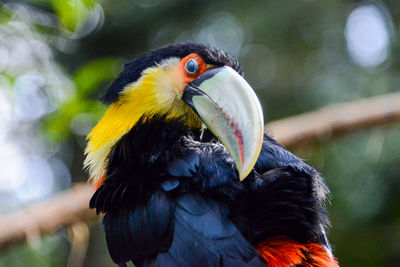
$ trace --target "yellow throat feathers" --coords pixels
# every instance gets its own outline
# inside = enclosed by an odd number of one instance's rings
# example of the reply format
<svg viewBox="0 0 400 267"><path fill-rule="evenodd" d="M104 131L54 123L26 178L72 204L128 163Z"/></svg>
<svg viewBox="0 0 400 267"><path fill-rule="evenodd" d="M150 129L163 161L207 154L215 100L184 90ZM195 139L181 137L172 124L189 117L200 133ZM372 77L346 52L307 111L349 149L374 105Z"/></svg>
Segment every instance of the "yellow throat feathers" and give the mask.
<svg viewBox="0 0 400 267"><path fill-rule="evenodd" d="M86 157L84 165L88 170L90 174L90 180L96 183L106 174L107 158L112 148L122 136L132 128L139 120L142 116L157 114L162 115L166 114L167 118L175 118L184 116L184 121L187 126L191 128L199 128L203 125L197 115L180 99L186 85L183 82L177 69L179 64L179 59L171 59L158 65L144 70L140 79L135 82L128 85L123 89L118 100L110 105L103 117L87 136L88 144L85 151Z"/></svg>

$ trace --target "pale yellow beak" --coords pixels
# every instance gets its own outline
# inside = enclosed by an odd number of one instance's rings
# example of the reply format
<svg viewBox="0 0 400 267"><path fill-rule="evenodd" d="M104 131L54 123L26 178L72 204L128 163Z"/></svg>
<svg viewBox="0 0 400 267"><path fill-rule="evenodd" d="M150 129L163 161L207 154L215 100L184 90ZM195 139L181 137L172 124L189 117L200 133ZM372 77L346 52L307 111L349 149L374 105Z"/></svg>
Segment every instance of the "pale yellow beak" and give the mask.
<svg viewBox="0 0 400 267"><path fill-rule="evenodd" d="M216 136L227 149L236 165L239 175L241 181L245 179L253 168L258 158L262 145L264 129L264 123L262 109L259 101L253 90L243 77L230 67L224 66L225 67L215 68L207 71L189 84L186 88L182 98L198 115L211 132Z"/></svg>

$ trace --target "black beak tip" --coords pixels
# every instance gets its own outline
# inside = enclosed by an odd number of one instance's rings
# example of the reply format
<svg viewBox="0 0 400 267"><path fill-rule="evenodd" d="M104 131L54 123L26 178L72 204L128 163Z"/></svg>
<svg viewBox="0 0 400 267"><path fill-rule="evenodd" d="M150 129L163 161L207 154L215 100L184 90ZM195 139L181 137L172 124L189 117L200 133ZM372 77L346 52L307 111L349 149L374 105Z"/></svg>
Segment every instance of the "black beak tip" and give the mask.
<svg viewBox="0 0 400 267"><path fill-rule="evenodd" d="M206 94L202 92L202 91L195 87L190 84L192 83L189 83L185 89L184 92L182 96L182 100L188 105L195 111L196 111L195 107L193 104L193 97L197 95L201 96Z"/></svg>

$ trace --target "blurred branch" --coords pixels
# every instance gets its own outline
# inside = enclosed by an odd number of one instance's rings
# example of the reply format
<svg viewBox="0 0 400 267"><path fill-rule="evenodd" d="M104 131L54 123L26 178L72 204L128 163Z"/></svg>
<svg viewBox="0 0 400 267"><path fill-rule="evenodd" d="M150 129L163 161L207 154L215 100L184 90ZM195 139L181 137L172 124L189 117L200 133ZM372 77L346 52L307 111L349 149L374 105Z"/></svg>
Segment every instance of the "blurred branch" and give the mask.
<svg viewBox="0 0 400 267"><path fill-rule="evenodd" d="M4 249L10 245L21 241L34 239L42 233L46 233L55 231L65 226L71 226L80 221L90 222L96 217L94 210L89 210L88 205L92 193L91 186L84 184L74 186L70 189L60 193L49 200L26 207L9 214L2 215L0 219L0 249Z"/></svg>
<svg viewBox="0 0 400 267"><path fill-rule="evenodd" d="M71 249L70 254L68 258L68 262L67 267L81 267L83 266L87 251L89 242L90 233L88 225L86 222L79 221L68 227L68 234L70 241L71 245Z"/></svg>
<svg viewBox="0 0 400 267"><path fill-rule="evenodd" d="M372 127L392 122L400 121L400 92L329 106L317 111L306 113L266 124L267 131L271 132L279 142L288 147L292 148L306 144L325 141L337 136L347 134L358 130ZM44 233L52 232L65 226L71 226L78 222L93 222L96 216L93 210L88 210L88 203L92 193L91 186L82 184L60 193L51 199L20 210L10 214L3 215L0 219L0 249L4 249L11 244L30 239Z"/></svg>
<svg viewBox="0 0 400 267"><path fill-rule="evenodd" d="M328 106L316 111L309 112L279 120L271 122L266 125L267 132L271 133L279 142L289 148L293 148L312 143L327 141L334 137L351 133L362 129L374 127L388 123L400 121L400 93L396 92L379 96L363 99L351 102L336 104Z"/></svg>

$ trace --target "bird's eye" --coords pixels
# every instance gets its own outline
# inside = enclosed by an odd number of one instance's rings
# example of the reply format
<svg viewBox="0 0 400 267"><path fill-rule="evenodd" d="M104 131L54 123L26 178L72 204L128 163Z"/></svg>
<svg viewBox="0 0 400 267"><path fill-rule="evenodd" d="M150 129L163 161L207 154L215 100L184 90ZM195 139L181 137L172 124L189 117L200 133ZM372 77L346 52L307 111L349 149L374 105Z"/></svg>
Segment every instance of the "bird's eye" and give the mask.
<svg viewBox="0 0 400 267"><path fill-rule="evenodd" d="M185 68L187 72L188 73L193 75L197 73L199 68L198 65L197 61L193 59L189 59L186 64Z"/></svg>

